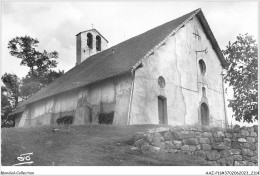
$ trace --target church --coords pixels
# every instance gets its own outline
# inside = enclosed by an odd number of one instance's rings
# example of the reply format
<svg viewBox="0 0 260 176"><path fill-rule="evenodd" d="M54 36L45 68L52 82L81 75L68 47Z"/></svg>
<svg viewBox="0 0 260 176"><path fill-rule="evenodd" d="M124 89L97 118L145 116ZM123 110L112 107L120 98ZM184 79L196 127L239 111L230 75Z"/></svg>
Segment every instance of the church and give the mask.
<svg viewBox="0 0 260 176"><path fill-rule="evenodd" d="M222 70L226 63L218 44L201 9L198 9L120 43L108 49L108 41L97 29L92 29L81 32L76 35L76 66L33 95L25 101L19 104L17 108L12 114L15 119L15 127L22 127L48 125L55 125L60 118L69 116L73 118L72 124L76 125L93 124L98 124L100 113L113 113L113 125L151 124L180 125L199 125L220 126L224 127L227 121Z"/></svg>

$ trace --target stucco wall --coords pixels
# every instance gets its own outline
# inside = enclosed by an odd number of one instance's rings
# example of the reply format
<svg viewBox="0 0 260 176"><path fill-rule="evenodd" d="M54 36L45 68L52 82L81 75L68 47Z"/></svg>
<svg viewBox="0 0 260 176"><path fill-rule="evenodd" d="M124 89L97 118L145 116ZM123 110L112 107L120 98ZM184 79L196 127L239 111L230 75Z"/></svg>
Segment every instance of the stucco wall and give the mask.
<svg viewBox="0 0 260 176"><path fill-rule="evenodd" d="M209 41L203 31L203 29L196 17L195 17L190 21L165 43L166 44L160 47L151 55L143 61L143 67L136 70L135 77L132 106L130 120L130 124L140 124L147 123L158 124L159 119L158 114L158 95L167 98L167 108L168 124L173 125L196 124L200 124L199 116L200 112L200 103L202 103L202 86L204 86L206 90L206 95L208 102L210 117L210 123L212 126L212 121L220 120L224 122L225 118L224 102L223 97L221 72L222 68L219 60ZM204 77L202 77L200 71L198 63L201 58L205 61L207 69ZM158 84L158 76L163 76L167 85L162 89ZM193 34L197 30L200 36L200 39ZM205 50L207 47L207 53L195 51Z"/></svg>
<svg viewBox="0 0 260 176"><path fill-rule="evenodd" d="M68 116L74 116L73 124L77 124L77 125L90 123L94 124L98 124L98 114L101 112L108 112L115 111L113 123L119 125L127 125L127 117L129 106L132 78L130 73L128 73L123 75L105 80L94 84L70 91L39 101L27 106L26 109L19 120L16 121L19 127L31 126L46 125L55 124L57 119L61 117Z"/></svg>

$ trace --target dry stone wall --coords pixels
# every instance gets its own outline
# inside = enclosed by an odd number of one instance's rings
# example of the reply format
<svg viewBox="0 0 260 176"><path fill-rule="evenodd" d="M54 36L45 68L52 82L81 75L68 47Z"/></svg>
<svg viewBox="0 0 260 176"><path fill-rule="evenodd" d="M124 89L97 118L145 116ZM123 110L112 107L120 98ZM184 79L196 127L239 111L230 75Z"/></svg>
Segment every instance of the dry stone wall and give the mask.
<svg viewBox="0 0 260 176"><path fill-rule="evenodd" d="M169 127L171 128L162 127L151 129L146 132L137 132L133 137L133 143L134 147L131 148L134 150L141 150L142 153L155 153L159 152L178 153L193 155L203 158L211 165L226 166L254 166L258 165L258 126L256 125L252 127L240 127L239 125L235 125L232 129L224 129L217 127L203 127L199 126L195 127L194 126L186 127Z"/></svg>

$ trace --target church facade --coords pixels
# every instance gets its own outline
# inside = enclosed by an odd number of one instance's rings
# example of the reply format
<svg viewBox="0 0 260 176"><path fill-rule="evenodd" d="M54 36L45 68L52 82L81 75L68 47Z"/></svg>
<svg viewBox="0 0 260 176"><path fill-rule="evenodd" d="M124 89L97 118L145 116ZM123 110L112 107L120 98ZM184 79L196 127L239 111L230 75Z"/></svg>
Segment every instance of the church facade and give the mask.
<svg viewBox="0 0 260 176"><path fill-rule="evenodd" d="M57 123L57 119L67 116L72 116L74 125L93 124L98 124L98 117L100 113L107 113L114 112L113 125L151 124L186 125L207 125L224 127L227 122L222 71L225 61L215 38L201 10L199 9L125 41L108 49L108 41L95 29L81 32L76 35L77 52L76 66L49 85L45 87L22 103L18 107L12 114L15 118L15 123L17 127L45 125L52 125Z"/></svg>

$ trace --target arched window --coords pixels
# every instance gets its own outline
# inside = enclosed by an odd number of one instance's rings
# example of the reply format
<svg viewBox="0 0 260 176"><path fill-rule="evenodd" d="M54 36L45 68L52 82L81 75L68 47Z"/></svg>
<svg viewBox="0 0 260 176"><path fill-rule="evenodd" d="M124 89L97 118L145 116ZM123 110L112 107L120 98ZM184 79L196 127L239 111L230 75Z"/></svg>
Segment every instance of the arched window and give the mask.
<svg viewBox="0 0 260 176"><path fill-rule="evenodd" d="M206 66L205 62L201 59L199 60L199 64L200 70L202 75L204 75L206 71Z"/></svg>
<svg viewBox="0 0 260 176"><path fill-rule="evenodd" d="M208 105L206 103L202 103L200 109L201 107L201 123L204 127L204 125L209 125L209 112Z"/></svg>
<svg viewBox="0 0 260 176"><path fill-rule="evenodd" d="M91 50L93 47L93 37L91 33L88 33L87 36L87 45Z"/></svg>
<svg viewBox="0 0 260 176"><path fill-rule="evenodd" d="M96 36L96 49L97 51L101 51L101 37L100 36Z"/></svg>

